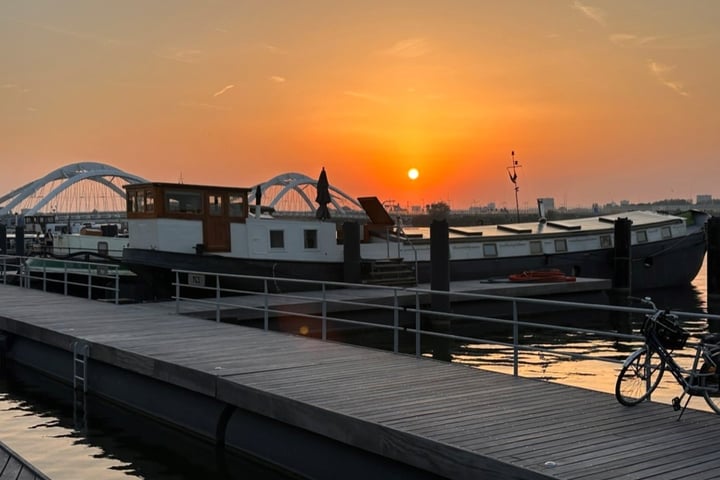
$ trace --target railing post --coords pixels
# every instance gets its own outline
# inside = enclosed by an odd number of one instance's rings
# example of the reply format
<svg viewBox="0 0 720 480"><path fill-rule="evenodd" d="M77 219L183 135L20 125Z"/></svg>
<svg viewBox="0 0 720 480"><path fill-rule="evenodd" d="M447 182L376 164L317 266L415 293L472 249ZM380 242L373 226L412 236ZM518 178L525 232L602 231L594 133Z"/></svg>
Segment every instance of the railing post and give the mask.
<svg viewBox="0 0 720 480"><path fill-rule="evenodd" d="M220 286L220 274L216 274L216 322L220 322L220 301L221 297Z"/></svg>
<svg viewBox="0 0 720 480"><path fill-rule="evenodd" d="M393 352L398 354L399 348L399 311L398 292L396 287L394 290L394 296L393 311L394 315L393 322Z"/></svg>
<svg viewBox="0 0 720 480"><path fill-rule="evenodd" d="M120 280L119 267L117 264L115 267L115 304L118 305L119 303L119 298Z"/></svg>
<svg viewBox="0 0 720 480"><path fill-rule="evenodd" d="M46 292L47 290L47 272L46 270L47 268L46 262L43 258L43 292Z"/></svg>
<svg viewBox="0 0 720 480"><path fill-rule="evenodd" d="M92 265L88 264L88 299L92 299Z"/></svg>
<svg viewBox="0 0 720 480"><path fill-rule="evenodd" d="M321 335L323 341L327 339L327 312L326 291L326 287L325 283L322 283L322 318Z"/></svg>
<svg viewBox="0 0 720 480"><path fill-rule="evenodd" d="M268 297L269 293L267 279L264 279L263 284L264 282L264 330L268 332L269 326L269 304Z"/></svg>
<svg viewBox="0 0 720 480"><path fill-rule="evenodd" d="M67 262L65 262L64 265L63 281L64 289L64 295L68 297L68 277Z"/></svg>
<svg viewBox="0 0 720 480"><path fill-rule="evenodd" d="M513 375L517 377L519 374L519 337L518 310L517 301L513 300L512 304L513 308Z"/></svg>
<svg viewBox="0 0 720 480"><path fill-rule="evenodd" d="M180 272L176 270L175 273L175 289L176 309L176 314L180 314Z"/></svg>
<svg viewBox="0 0 720 480"><path fill-rule="evenodd" d="M421 332L420 334L421 326L420 303L419 292L415 291L415 302L416 306L415 319L415 327L416 331L415 340L415 353L416 357L421 357Z"/></svg>

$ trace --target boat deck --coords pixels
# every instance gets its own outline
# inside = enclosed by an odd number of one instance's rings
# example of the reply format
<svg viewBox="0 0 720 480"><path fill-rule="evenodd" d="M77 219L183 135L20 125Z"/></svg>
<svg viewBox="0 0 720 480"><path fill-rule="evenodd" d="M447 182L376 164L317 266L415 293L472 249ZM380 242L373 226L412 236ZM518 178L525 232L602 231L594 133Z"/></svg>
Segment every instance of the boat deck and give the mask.
<svg viewBox="0 0 720 480"><path fill-rule="evenodd" d="M115 305L0 285L0 330L68 352L73 341L82 340L90 346L90 371L108 363L119 371L132 372L160 384L168 384L235 407L246 412L322 438L336 445L350 446L412 470L455 479L498 478L536 479L541 478L574 479L712 479L720 472L719 416L689 409L680 420L669 405L648 402L631 409L618 404L612 395L480 370L461 365L209 321L160 311L143 305ZM310 467L315 478L368 478L367 464L348 462L332 465L333 457L318 452ZM300 447L280 434L272 439L272 452L281 455ZM191 412L199 417L203 410L189 406ZM89 389L97 387L90 376Z"/></svg>

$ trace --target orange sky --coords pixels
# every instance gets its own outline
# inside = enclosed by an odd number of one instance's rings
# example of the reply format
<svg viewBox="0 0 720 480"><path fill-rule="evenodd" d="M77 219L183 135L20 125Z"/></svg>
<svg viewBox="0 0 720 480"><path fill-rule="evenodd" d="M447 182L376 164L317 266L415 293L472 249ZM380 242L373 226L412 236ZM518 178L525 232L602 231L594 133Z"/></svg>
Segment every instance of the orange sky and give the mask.
<svg viewBox="0 0 720 480"><path fill-rule="evenodd" d="M404 206L444 201L456 209L492 202L514 208L514 191L506 171L514 149L519 165L520 205L533 207L536 197L555 197L557 205L575 206L626 200L636 202L710 194L720 199L720 93L720 3L713 0L678 2L674 0L511 0L385 1L195 0L98 2L94 0L3 0L0 9L0 195L70 162L91 161L106 163L151 180L252 186L284 172L299 172L314 177L326 166L330 183L353 196L376 195ZM421 172L414 182L406 176L412 166Z"/></svg>

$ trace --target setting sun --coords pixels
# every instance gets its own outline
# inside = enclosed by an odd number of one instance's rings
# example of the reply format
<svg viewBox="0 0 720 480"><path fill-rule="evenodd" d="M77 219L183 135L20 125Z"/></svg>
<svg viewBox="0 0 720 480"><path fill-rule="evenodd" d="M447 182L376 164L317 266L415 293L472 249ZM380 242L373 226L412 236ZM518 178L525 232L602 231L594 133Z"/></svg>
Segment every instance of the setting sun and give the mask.
<svg viewBox="0 0 720 480"><path fill-rule="evenodd" d="M419 177L419 173L418 169L414 168L411 168L408 172L407 174L410 180L415 180Z"/></svg>

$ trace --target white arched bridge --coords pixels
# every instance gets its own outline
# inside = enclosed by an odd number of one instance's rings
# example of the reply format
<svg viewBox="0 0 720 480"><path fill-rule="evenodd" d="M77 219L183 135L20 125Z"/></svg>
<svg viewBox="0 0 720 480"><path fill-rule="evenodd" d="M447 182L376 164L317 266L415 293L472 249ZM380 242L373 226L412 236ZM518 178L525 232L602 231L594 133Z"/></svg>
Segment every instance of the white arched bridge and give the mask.
<svg viewBox="0 0 720 480"><path fill-rule="evenodd" d="M19 214L26 216L39 215L70 215L81 217L90 214L124 215L126 206L124 185L149 182L140 176L125 172L113 166L95 162L82 162L61 167L0 197L0 219ZM279 212L297 214L314 214L318 206L315 200L317 192L317 180L300 173L284 173L260 184L262 205L271 207ZM361 207L356 200L330 184L330 211L341 217L352 216L361 212ZM249 200L255 204L256 185L253 188Z"/></svg>

